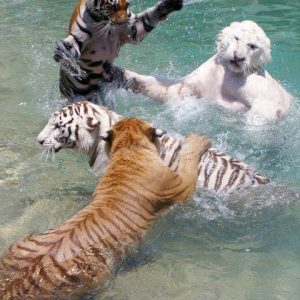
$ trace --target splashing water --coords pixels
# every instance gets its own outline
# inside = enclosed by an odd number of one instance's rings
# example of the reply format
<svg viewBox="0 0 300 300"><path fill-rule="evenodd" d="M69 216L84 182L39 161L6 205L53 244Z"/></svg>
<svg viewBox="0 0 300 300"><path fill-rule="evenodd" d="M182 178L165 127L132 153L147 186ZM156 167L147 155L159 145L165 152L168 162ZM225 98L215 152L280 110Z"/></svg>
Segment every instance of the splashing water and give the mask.
<svg viewBox="0 0 300 300"><path fill-rule="evenodd" d="M201 3L208 0L185 0L183 1L184 5L185 6L190 5L198 3Z"/></svg>

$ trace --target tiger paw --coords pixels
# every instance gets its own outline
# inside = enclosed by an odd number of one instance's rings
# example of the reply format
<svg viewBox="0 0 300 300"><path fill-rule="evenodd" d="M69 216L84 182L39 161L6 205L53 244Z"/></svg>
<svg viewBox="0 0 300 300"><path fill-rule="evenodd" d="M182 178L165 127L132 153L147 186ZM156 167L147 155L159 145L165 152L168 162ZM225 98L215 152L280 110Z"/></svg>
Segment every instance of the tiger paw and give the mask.
<svg viewBox="0 0 300 300"><path fill-rule="evenodd" d="M209 138L205 136L200 136L196 134L190 134L183 140L182 152L190 153L191 152L197 152L201 157L210 147L211 149L212 144Z"/></svg>
<svg viewBox="0 0 300 300"><path fill-rule="evenodd" d="M172 9L173 11L177 11L182 9L183 5L183 0L166 0L164 1L169 3L168 4Z"/></svg>
<svg viewBox="0 0 300 300"><path fill-rule="evenodd" d="M158 12L159 14L161 19L162 19L166 18L168 14L174 11L177 11L182 9L183 5L183 0L163 0L158 3Z"/></svg>
<svg viewBox="0 0 300 300"><path fill-rule="evenodd" d="M53 57L56 62L60 62L64 60L71 61L77 60L79 59L79 55L75 48L74 47L71 42L65 40L61 40L59 41L58 41L56 46L54 50L54 55Z"/></svg>
<svg viewBox="0 0 300 300"><path fill-rule="evenodd" d="M137 73L125 69L123 70L124 78L124 83L123 88L124 88L133 92L134 93L138 94L141 93L146 90L146 86L142 79L139 80L138 75Z"/></svg>

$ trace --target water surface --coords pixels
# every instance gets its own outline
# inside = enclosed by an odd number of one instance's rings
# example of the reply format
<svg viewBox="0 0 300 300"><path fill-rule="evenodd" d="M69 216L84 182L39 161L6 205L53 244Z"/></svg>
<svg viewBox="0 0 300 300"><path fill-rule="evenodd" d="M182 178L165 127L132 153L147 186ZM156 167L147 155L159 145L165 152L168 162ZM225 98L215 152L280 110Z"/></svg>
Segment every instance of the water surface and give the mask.
<svg viewBox="0 0 300 300"><path fill-rule="evenodd" d="M194 69L215 52L215 37L219 30L232 21L252 19L262 26L272 41L272 62L267 67L268 71L296 97L296 102L287 118L278 123L261 128L246 128L243 116L206 103L201 104L190 101L173 106L155 103L143 97L120 92L115 93L116 110L121 114L142 117L175 134L183 135L191 131L207 134L213 141L216 147L237 158L242 159L271 179L275 184L228 196L197 191L194 199L185 205L175 207L165 216L159 219L148 234L144 246L135 259L128 261L114 283L100 299L300 299L300 207L298 203L300 186L300 126L299 122L300 70L299 66L300 34L300 3L296 0L283 2L278 0L217 1L209 0L194 2L162 24L138 46L130 45L123 48L117 61L119 65L142 73L179 78ZM28 233L44 231L62 222L89 202L98 179L89 171L86 157L70 151L61 151L54 161L41 159L41 150L34 140L48 119L50 113L63 105L57 90L58 66L51 58L55 41L66 36L67 24L76 1L48 0L0 0L0 100L1 106L0 131L0 254L11 243ZM137 12L155 3L155 1L132 1L132 9Z"/></svg>

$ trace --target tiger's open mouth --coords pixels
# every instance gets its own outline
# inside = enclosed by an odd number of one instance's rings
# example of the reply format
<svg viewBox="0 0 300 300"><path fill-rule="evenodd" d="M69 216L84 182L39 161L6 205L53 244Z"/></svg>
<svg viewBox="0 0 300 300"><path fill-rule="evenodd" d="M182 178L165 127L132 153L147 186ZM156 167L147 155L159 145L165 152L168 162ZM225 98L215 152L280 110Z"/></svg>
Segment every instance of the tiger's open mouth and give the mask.
<svg viewBox="0 0 300 300"><path fill-rule="evenodd" d="M244 63L242 61L238 61L233 59L234 60L229 60L229 65L231 69L237 72L241 72L244 68Z"/></svg>
<svg viewBox="0 0 300 300"><path fill-rule="evenodd" d="M230 60L230 62L231 64L236 66L239 67L241 66L239 64L238 61L234 60Z"/></svg>
<svg viewBox="0 0 300 300"><path fill-rule="evenodd" d="M240 61L234 60L230 60L231 67L232 66L236 68L242 69L242 67L243 63L238 62Z"/></svg>

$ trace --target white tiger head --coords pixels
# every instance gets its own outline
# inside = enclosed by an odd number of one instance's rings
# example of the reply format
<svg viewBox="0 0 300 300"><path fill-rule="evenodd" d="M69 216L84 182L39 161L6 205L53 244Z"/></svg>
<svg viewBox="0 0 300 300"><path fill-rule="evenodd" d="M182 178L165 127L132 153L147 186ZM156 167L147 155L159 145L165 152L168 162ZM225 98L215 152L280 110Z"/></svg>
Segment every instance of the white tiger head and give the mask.
<svg viewBox="0 0 300 300"><path fill-rule="evenodd" d="M69 105L58 111L52 114L47 124L37 137L37 141L43 146L46 151L51 152L57 152L63 148L74 148L77 150L88 152L93 146L97 139L100 123L95 116L95 112L91 103L84 101L70 105Z"/></svg>
<svg viewBox="0 0 300 300"><path fill-rule="evenodd" d="M270 40L262 29L253 21L246 20L242 22L234 22L230 24L230 26L224 28L219 34L217 38L217 44L218 56L223 64L230 70L236 73L249 73L270 61L271 57L271 44Z"/></svg>

